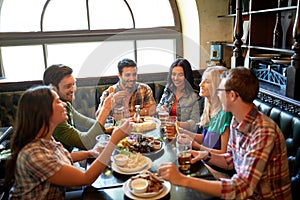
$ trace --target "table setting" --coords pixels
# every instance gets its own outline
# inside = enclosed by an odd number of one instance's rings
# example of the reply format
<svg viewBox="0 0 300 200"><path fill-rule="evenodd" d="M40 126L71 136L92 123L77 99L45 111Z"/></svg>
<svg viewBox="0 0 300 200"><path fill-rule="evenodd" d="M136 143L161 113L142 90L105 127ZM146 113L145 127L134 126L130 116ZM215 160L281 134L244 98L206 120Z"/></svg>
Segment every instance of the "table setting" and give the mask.
<svg viewBox="0 0 300 200"><path fill-rule="evenodd" d="M90 197L101 199L111 199L109 198L103 198L103 192L108 193L113 196L117 196L124 199L179 199L179 197L175 192L182 189L182 194L191 190L191 189L175 186L168 182L161 179L156 173L159 165L164 162L175 162L181 172L189 176L212 178L211 174L201 162L191 165L190 163L191 155L186 152L192 148L190 138L181 137L182 134L178 134L178 127L176 127L176 119L165 116L163 120L158 117L140 116L138 121L143 122L150 120L155 123L155 127L143 129L135 130L128 136L119 142L115 150L111 156L111 161L104 171L92 185L85 188L83 195L83 199L91 199ZM147 179L148 183L145 190L141 192L137 192L134 187L141 189L143 184L143 180L135 186L131 186L134 179ZM156 180L160 186L158 190L154 191L151 190L152 180ZM195 195L201 199L208 199L207 195L195 192ZM169 125L174 126L174 132L170 133L171 129ZM87 162L87 169L91 162ZM114 194L110 192L115 191Z"/></svg>

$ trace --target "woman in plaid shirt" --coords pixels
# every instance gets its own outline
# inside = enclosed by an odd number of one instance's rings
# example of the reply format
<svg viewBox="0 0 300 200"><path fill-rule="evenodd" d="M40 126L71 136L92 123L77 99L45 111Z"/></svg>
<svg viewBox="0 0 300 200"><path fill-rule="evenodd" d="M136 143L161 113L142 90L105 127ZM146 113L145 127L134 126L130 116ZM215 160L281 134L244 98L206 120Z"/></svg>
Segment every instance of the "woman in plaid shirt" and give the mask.
<svg viewBox="0 0 300 200"><path fill-rule="evenodd" d="M127 121L118 128L113 131L110 142L92 164L90 168L84 172L72 165L75 162L95 156L93 150L70 153L63 147L61 143L55 141L52 134L57 125L68 118L66 113L66 103L60 100L58 94L48 86L39 86L25 91L20 100L17 115L17 121L11 143L12 151L12 157L8 164L6 181L6 186L13 185L10 191L10 199L65 199L65 186L71 186L90 185L95 181L105 168L117 143L131 132L132 128L131 122ZM111 101L112 94L107 99ZM111 110L106 106L107 112Z"/></svg>

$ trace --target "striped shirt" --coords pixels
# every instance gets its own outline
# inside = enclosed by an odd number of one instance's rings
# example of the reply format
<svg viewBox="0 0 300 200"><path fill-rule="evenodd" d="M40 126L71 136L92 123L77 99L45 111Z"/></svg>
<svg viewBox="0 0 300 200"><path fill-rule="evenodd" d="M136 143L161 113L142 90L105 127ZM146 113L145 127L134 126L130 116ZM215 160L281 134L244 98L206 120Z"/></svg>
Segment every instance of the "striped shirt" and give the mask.
<svg viewBox="0 0 300 200"><path fill-rule="evenodd" d="M259 112L254 105L251 110L239 124L234 117L232 120L231 125L231 132L228 147L228 152L233 155L227 158L227 163L232 165L233 162L236 172L231 179L220 179L222 183L222 198L227 199L244 199L248 198L253 199L292 199L286 146L284 137L278 125L271 120L271 119Z"/></svg>

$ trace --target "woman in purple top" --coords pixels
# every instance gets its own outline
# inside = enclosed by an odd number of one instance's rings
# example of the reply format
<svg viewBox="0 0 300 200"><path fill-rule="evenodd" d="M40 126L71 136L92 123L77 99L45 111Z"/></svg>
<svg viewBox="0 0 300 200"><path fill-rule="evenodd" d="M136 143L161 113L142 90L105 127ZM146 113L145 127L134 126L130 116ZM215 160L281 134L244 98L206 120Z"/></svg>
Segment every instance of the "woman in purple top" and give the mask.
<svg viewBox="0 0 300 200"><path fill-rule="evenodd" d="M200 150L204 151L204 150L215 153L225 153L227 150L227 146L229 138L229 128L232 116L232 114L228 112L224 112L222 109L222 105L218 97L217 93L217 89L219 84L221 80L221 74L228 69L222 66L221 66L215 66L211 67L208 67L203 74L201 83L199 84L200 88L200 93L198 94L202 97L205 97L204 109L199 123L201 134L196 134L186 131L180 133L186 133L194 138L193 143L193 149ZM218 171L227 172L222 169L215 166L210 166Z"/></svg>

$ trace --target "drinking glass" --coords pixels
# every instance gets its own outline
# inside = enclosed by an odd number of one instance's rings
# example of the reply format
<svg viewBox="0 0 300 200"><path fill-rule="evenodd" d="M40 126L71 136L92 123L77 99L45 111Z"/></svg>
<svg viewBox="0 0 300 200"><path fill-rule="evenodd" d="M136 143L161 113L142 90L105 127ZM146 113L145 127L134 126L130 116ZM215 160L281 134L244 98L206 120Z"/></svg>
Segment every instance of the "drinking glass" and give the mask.
<svg viewBox="0 0 300 200"><path fill-rule="evenodd" d="M166 138L169 140L173 140L176 136L177 132L176 129L177 117L175 116L169 116L169 117L166 123L165 132Z"/></svg>
<svg viewBox="0 0 300 200"><path fill-rule="evenodd" d="M116 122L122 120L124 117L124 108L123 106L119 106L114 108L113 109L113 117L115 118Z"/></svg>
<svg viewBox="0 0 300 200"><path fill-rule="evenodd" d="M100 154L109 142L110 140L110 138L111 136L107 134L102 134L97 136L96 137L97 142L96 145L95 144L94 149L98 151Z"/></svg>
<svg viewBox="0 0 300 200"><path fill-rule="evenodd" d="M110 116L107 117L104 127L105 125L105 128L113 127L115 125L115 121L114 117Z"/></svg>
<svg viewBox="0 0 300 200"><path fill-rule="evenodd" d="M192 149L192 139L188 136L184 134L178 134L176 138L176 150L178 163L178 167L181 172L185 174L186 174L190 173L191 163L191 158L192 158L190 150Z"/></svg>
<svg viewBox="0 0 300 200"><path fill-rule="evenodd" d="M158 113L158 117L161 122L161 127L165 127L166 123L169 118L169 113L168 112L163 110L159 110Z"/></svg>

